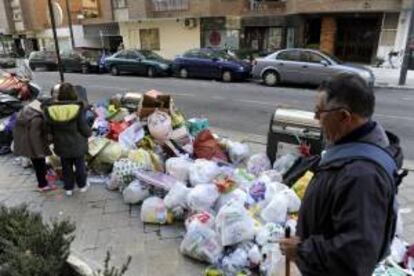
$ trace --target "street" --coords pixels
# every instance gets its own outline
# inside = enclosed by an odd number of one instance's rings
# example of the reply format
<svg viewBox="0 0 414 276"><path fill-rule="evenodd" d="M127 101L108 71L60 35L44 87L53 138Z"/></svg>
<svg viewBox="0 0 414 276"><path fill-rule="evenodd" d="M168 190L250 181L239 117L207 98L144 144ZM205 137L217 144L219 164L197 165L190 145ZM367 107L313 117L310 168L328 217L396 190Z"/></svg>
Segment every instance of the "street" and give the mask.
<svg viewBox="0 0 414 276"><path fill-rule="evenodd" d="M314 108L315 88L291 86L269 87L260 84L248 82L238 83L225 83L207 80L167 78L157 78L153 79L130 75L124 75L115 77L107 74L99 75L65 74L66 81L86 87L90 101L94 102L105 99L117 93L132 92L145 92L151 89L155 89L173 95L176 104L188 117L203 116L208 117L211 127L251 134L266 136L271 115L277 105L281 105L310 111ZM414 130L413 126L414 120L414 91L376 88L376 110L374 119L382 123L385 128L400 136L406 160L414 160ZM58 82L58 72L35 72L35 81L48 93L53 85Z"/></svg>

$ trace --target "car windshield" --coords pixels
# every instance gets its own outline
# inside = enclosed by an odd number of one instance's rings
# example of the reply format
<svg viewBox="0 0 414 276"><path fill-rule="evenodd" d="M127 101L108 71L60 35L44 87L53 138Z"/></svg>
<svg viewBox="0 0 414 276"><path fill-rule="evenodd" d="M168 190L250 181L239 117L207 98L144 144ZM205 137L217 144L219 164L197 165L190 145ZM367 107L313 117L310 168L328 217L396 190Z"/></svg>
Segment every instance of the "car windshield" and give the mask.
<svg viewBox="0 0 414 276"><path fill-rule="evenodd" d="M333 55L325 52L323 51L322 53L327 56L332 60L338 64L343 64L344 62L340 60L340 59Z"/></svg>
<svg viewBox="0 0 414 276"><path fill-rule="evenodd" d="M140 51L140 52L146 59L155 60L162 60L163 58L157 54L151 51Z"/></svg>

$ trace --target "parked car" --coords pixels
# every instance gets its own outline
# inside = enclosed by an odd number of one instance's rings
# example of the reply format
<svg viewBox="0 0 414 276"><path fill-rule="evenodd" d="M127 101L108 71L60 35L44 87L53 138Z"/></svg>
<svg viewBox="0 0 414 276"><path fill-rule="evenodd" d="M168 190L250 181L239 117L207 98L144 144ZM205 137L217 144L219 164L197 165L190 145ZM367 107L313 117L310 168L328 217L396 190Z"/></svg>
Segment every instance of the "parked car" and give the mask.
<svg viewBox="0 0 414 276"><path fill-rule="evenodd" d="M30 53L29 58L29 64L30 68L34 71L38 68L43 68L50 71L55 70L57 70L58 66L58 62L56 53L53 51L35 51Z"/></svg>
<svg viewBox="0 0 414 276"><path fill-rule="evenodd" d="M250 77L251 67L249 63L238 59L234 56L229 55L225 50L214 49L210 48L204 48L200 49L193 49L186 52L181 56L176 58L173 63L173 72L177 75L182 78L194 77L220 79L225 82L230 82L236 80L244 80Z"/></svg>
<svg viewBox="0 0 414 276"><path fill-rule="evenodd" d="M262 79L265 84L269 86L274 86L280 83L295 83L317 85L328 79L334 75L340 73L348 73L360 75L370 86L373 86L375 79L371 70L362 66L344 63L337 58L317 50L307 49L287 49L278 51L263 58L257 58L253 63L253 68L252 72L253 78Z"/></svg>
<svg viewBox="0 0 414 276"><path fill-rule="evenodd" d="M162 76L166 76L170 75L171 69L171 61L165 59L160 56L152 51L148 50L126 49L128 50L121 50L105 60L106 66L112 75L118 75L123 72L137 73L138 74L150 77Z"/></svg>
<svg viewBox="0 0 414 276"><path fill-rule="evenodd" d="M63 66L65 71L78 72L85 74L91 73L91 72L95 73L99 73L100 71L99 65L101 53L99 50L85 50L77 49L75 50L63 51L61 54L61 58Z"/></svg>
<svg viewBox="0 0 414 276"><path fill-rule="evenodd" d="M12 68L16 67L16 55L12 53L8 54L0 54L0 68Z"/></svg>

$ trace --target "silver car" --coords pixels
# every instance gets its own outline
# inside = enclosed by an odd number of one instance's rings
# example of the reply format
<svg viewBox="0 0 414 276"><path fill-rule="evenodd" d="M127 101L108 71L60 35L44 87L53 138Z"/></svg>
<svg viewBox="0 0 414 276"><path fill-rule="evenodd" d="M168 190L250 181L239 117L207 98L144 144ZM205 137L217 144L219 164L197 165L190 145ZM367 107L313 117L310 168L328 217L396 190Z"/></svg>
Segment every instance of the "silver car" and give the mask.
<svg viewBox="0 0 414 276"><path fill-rule="evenodd" d="M375 79L371 70L362 66L344 63L335 57L316 50L308 49L287 49L278 51L263 58L257 58L253 63L252 76L256 79L262 79L265 84L269 86L274 86L280 83L296 83L318 85L333 76L339 73L350 73L359 75L367 82L369 86L373 86Z"/></svg>

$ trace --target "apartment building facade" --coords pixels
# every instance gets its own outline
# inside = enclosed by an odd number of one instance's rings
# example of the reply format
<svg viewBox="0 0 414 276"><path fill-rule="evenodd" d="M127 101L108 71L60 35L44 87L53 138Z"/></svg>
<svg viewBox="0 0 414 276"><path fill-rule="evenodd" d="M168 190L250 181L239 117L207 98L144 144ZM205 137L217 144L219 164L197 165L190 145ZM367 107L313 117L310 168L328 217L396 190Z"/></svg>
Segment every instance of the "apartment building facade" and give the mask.
<svg viewBox="0 0 414 276"><path fill-rule="evenodd" d="M386 57L389 52L403 50L408 34L408 26L411 14L411 0L68 0L73 26L76 47L93 48L104 48L115 51L123 40L124 48L141 48L153 50L168 58L172 58L191 48L202 47L228 48L239 51L268 52L287 47L310 47L317 48L346 60L367 63L373 62L376 57ZM46 0L36 0L36 6L33 0L0 0L0 7L4 6L5 13L0 11L0 32L7 34L2 36L22 41L22 48L52 48L53 42ZM58 34L61 48L66 49L71 47L69 31L67 27L66 0L54 0L55 10L59 17Z"/></svg>

